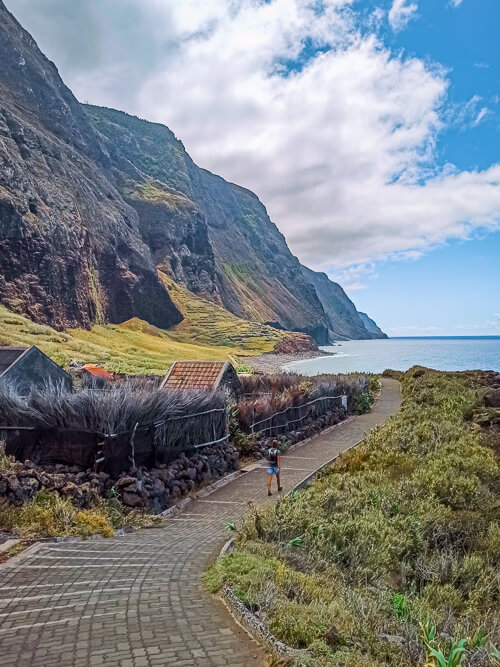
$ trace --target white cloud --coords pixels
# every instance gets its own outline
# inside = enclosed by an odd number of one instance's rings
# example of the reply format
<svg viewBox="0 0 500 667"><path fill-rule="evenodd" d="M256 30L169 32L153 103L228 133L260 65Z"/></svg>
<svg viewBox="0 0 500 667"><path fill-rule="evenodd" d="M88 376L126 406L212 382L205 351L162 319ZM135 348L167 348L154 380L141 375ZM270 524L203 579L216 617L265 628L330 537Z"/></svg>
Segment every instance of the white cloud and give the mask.
<svg viewBox="0 0 500 667"><path fill-rule="evenodd" d="M465 103L450 105L447 116L447 120L449 124L457 126L464 130L478 125L486 118L492 114L491 110L486 106L484 106L484 100L480 95L475 95ZM496 104L495 98L491 98L491 103Z"/></svg>
<svg viewBox="0 0 500 667"><path fill-rule="evenodd" d="M498 229L500 217L500 164L481 171L459 171L452 165L438 166L434 150L440 131L452 122L447 110L447 71L426 61L393 53L366 28L356 29L355 6L347 0L323 0L321 12L313 0L113 0L92 0L71 6L79 22L61 30L61 16L71 17L66 0L10 0L9 6L33 32L43 49L60 64L61 74L81 99L119 108L168 125L180 137L197 163L258 193L294 251L304 262L335 274L344 267L360 267L389 257L412 258L451 238L467 238L476 231ZM469 126L484 119L480 99L475 97L466 119ZM309 59L287 75L285 62L296 61L307 45ZM359 273L350 282L351 288L364 285ZM76 43L78 31L84 31L87 38Z"/></svg>
<svg viewBox="0 0 500 667"><path fill-rule="evenodd" d="M449 4L452 6L456 8L460 6L462 4L463 0L449 0Z"/></svg>
<svg viewBox="0 0 500 667"><path fill-rule="evenodd" d="M347 292L352 292L364 289L367 287L367 281L375 279L377 275L375 264L371 263L364 263L362 264L349 266L344 268L334 269L326 272L333 281L340 283Z"/></svg>
<svg viewBox="0 0 500 667"><path fill-rule="evenodd" d="M393 3L388 15L389 23L394 31L399 31L405 28L409 22L417 16L418 8L417 4L408 0L393 0Z"/></svg>
<svg viewBox="0 0 500 667"><path fill-rule="evenodd" d="M460 324L455 326L455 330L471 332L478 335L492 335L500 333L500 314L494 313L490 319L484 321L471 324Z"/></svg>
<svg viewBox="0 0 500 667"><path fill-rule="evenodd" d="M489 109L486 107L482 107L478 113L476 117L473 122L473 125L476 126L480 124L482 120L489 115Z"/></svg>

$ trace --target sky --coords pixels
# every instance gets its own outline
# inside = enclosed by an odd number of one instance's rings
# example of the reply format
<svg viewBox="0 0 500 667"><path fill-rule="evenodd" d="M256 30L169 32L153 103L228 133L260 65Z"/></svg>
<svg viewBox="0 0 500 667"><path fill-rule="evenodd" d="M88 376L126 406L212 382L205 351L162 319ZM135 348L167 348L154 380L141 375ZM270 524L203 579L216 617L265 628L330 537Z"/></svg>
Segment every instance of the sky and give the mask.
<svg viewBox="0 0 500 667"><path fill-rule="evenodd" d="M324 271L345 287L359 309L369 313L389 335L500 335L500 141L500 52L496 46L500 12L499 0L72 0L5 0L9 8L58 67L62 77L81 101L114 107L169 126L198 164L257 193L299 259L313 269Z"/></svg>

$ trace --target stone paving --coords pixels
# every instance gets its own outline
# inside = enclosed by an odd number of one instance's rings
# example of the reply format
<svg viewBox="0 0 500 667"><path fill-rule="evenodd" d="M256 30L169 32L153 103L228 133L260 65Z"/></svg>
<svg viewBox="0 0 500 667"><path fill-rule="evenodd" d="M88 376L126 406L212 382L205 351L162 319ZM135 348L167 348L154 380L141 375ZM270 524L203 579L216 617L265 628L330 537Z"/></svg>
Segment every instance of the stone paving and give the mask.
<svg viewBox="0 0 500 667"><path fill-rule="evenodd" d="M216 556L227 536L225 522L242 519L249 501L264 505L277 499L277 493L267 499L265 487L266 470L261 468L243 474L232 483L190 504L180 513L157 527L110 539L43 544L0 568L0 662L2 666L79 667L99 665L123 667L152 667L157 665L250 667L267 664L264 652L234 621L221 602L204 592L200 580L201 573ZM299 446L282 458L282 481L286 492L310 473L362 439L366 433L398 410L401 401L399 386L394 380L384 379L381 395L371 412L334 427Z"/></svg>

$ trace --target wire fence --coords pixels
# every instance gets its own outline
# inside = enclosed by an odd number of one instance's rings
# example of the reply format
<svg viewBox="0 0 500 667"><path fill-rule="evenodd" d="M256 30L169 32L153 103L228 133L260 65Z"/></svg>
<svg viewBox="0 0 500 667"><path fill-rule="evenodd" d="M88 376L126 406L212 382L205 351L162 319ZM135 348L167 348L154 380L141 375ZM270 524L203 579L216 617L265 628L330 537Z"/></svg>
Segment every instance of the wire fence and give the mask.
<svg viewBox="0 0 500 667"><path fill-rule="evenodd" d="M251 434L270 432L271 435L277 429L282 431L287 430L289 425L299 423L308 417L318 417L328 411L336 401L340 401L343 408L347 409L347 395L332 396L320 397L303 404L295 406L291 406L275 413L270 416L255 422L250 425ZM262 425L269 422L269 426L262 426ZM289 415L294 418L288 419ZM317 408L321 405L320 409Z"/></svg>

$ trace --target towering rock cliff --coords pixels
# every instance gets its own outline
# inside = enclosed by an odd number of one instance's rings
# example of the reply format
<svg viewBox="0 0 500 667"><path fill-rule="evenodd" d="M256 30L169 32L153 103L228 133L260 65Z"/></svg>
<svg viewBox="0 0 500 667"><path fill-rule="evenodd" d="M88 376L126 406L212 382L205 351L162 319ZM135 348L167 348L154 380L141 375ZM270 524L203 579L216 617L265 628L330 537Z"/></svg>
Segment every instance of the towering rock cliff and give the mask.
<svg viewBox="0 0 500 667"><path fill-rule="evenodd" d="M162 327L168 327L180 321L182 317L158 278L150 250L142 239L135 210L126 204L103 172L111 166L109 156L79 103L61 80L55 67L40 51L34 41L13 18L0 1L0 302L16 312L24 312L37 321L51 324L58 328L89 325L97 321L119 322L136 315Z"/></svg>
<svg viewBox="0 0 500 667"><path fill-rule="evenodd" d="M314 286L325 311L328 321L329 339L337 340L383 338L387 337L368 316L358 312L355 306L346 294L341 286L330 280L326 274L313 271L303 266L302 270L307 280Z"/></svg>
<svg viewBox="0 0 500 667"><path fill-rule="evenodd" d="M56 68L40 51L34 41L0 2L0 304L57 328L88 327L97 322L122 322L135 316L166 329L183 319L157 275L157 267L193 292L219 304L239 317L310 334L321 345L333 338L371 337L353 306L337 284L300 266L256 195L195 165L181 143L166 126L150 123L115 110L81 105L60 78Z"/></svg>
<svg viewBox="0 0 500 667"><path fill-rule="evenodd" d="M279 327L306 332L323 345L328 340L326 316L314 288L302 273L299 262L290 252L283 236L269 218L265 208L256 195L195 165L182 144L167 127L145 121L115 110L87 105L86 109L95 128L102 134L113 163L113 179L126 199L137 211L145 240L154 251L156 259L172 277L197 292L210 294L231 312L243 318L272 323ZM171 236L164 234L169 225L177 229L181 210L188 208L207 224L210 243L213 248L215 266L210 270L206 265L203 281L198 285L186 281L181 270L183 261L192 262L192 256L186 250L182 258L173 246Z"/></svg>
<svg viewBox="0 0 500 667"><path fill-rule="evenodd" d="M366 314L362 312L357 312L360 317L371 337L372 338L376 338L385 339L389 337L384 333L378 326L373 319L372 319Z"/></svg>

